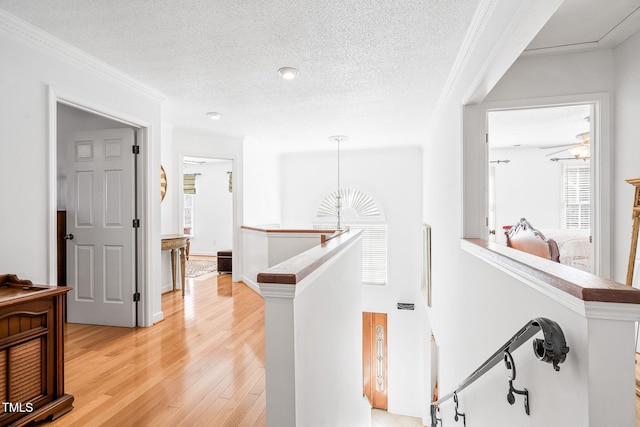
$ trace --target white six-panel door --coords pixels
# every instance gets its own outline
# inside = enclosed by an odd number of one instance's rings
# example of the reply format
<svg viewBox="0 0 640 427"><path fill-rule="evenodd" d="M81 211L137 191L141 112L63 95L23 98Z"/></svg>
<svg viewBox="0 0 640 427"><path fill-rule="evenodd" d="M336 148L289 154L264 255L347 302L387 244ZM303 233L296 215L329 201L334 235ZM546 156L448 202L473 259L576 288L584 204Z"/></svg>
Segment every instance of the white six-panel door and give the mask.
<svg viewBox="0 0 640 427"><path fill-rule="evenodd" d="M134 129L109 129L105 130L76 132L73 140L67 144L67 263L68 285L74 289L68 295L68 322L130 327L135 326L135 309L133 300L134 284L134 182L132 147L134 143Z"/></svg>

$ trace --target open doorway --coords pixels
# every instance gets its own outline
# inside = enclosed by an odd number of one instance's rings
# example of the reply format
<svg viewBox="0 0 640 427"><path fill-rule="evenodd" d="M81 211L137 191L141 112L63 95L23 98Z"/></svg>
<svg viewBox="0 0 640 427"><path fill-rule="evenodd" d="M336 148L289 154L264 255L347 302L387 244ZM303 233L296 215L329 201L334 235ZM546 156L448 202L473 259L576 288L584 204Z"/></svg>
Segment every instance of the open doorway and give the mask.
<svg viewBox="0 0 640 427"><path fill-rule="evenodd" d="M190 156L186 156L182 158L183 184L179 215L184 233L190 236L189 253L187 272L198 261L207 261L214 262L216 271L223 273L232 273L231 261L233 242L233 161L229 159Z"/></svg>
<svg viewBox="0 0 640 427"><path fill-rule="evenodd" d="M58 222L57 255L58 284L73 287L67 298L67 321L75 323L133 327L138 325L138 309L135 294L138 295L138 229L134 221L138 216L136 151L139 128L59 102L56 107L57 218Z"/></svg>
<svg viewBox="0 0 640 427"><path fill-rule="evenodd" d="M595 152L592 148L596 145L594 127L594 104L581 104L487 111L488 145L488 221L490 240L500 243L505 243L504 231L524 217L547 238L553 239L558 243L561 263L589 272L594 272L594 245L592 220L594 211L592 158Z"/></svg>

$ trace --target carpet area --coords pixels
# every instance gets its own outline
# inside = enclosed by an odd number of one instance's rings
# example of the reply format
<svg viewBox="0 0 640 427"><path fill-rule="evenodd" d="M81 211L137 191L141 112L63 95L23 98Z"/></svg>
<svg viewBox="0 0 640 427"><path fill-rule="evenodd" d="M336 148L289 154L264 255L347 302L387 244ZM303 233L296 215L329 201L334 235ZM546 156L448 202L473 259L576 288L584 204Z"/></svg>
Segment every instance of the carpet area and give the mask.
<svg viewBox="0 0 640 427"><path fill-rule="evenodd" d="M217 261L195 260L187 260L186 263L185 276L192 278L197 277L216 271L217 267Z"/></svg>

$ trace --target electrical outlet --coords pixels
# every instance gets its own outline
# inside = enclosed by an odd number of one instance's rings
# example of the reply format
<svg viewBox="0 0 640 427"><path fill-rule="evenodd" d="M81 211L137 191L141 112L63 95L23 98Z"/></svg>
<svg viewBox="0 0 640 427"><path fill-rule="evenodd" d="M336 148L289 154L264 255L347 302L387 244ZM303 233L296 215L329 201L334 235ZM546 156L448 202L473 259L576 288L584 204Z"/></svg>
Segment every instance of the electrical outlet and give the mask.
<svg viewBox="0 0 640 427"><path fill-rule="evenodd" d="M214 239L213 244L213 246L217 246L217 243Z"/></svg>

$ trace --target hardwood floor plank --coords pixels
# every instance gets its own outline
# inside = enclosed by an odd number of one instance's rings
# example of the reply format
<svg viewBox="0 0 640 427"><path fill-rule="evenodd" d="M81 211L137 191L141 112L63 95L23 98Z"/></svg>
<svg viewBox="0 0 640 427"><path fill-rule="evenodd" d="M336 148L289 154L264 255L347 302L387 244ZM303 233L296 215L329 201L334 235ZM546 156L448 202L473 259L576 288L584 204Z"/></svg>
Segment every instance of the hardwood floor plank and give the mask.
<svg viewBox="0 0 640 427"><path fill-rule="evenodd" d="M86 426L90 425L121 426L129 425L144 426L210 426L237 425L261 427L266 425L265 409L264 310L262 297L242 283L232 283L230 275L209 274L188 281L184 300L179 292L168 292L161 297L164 320L150 328L129 329L75 324L67 324L65 328L65 359L66 391L75 396L74 409L54 422L44 422L40 424L55 426Z"/></svg>
<svg viewBox="0 0 640 427"><path fill-rule="evenodd" d="M259 424L258 422L262 413L266 410L266 393L263 391L258 397L254 404L247 412L243 418L239 421L238 426L241 427L254 427L260 425L265 425L266 421L263 422L263 424Z"/></svg>

